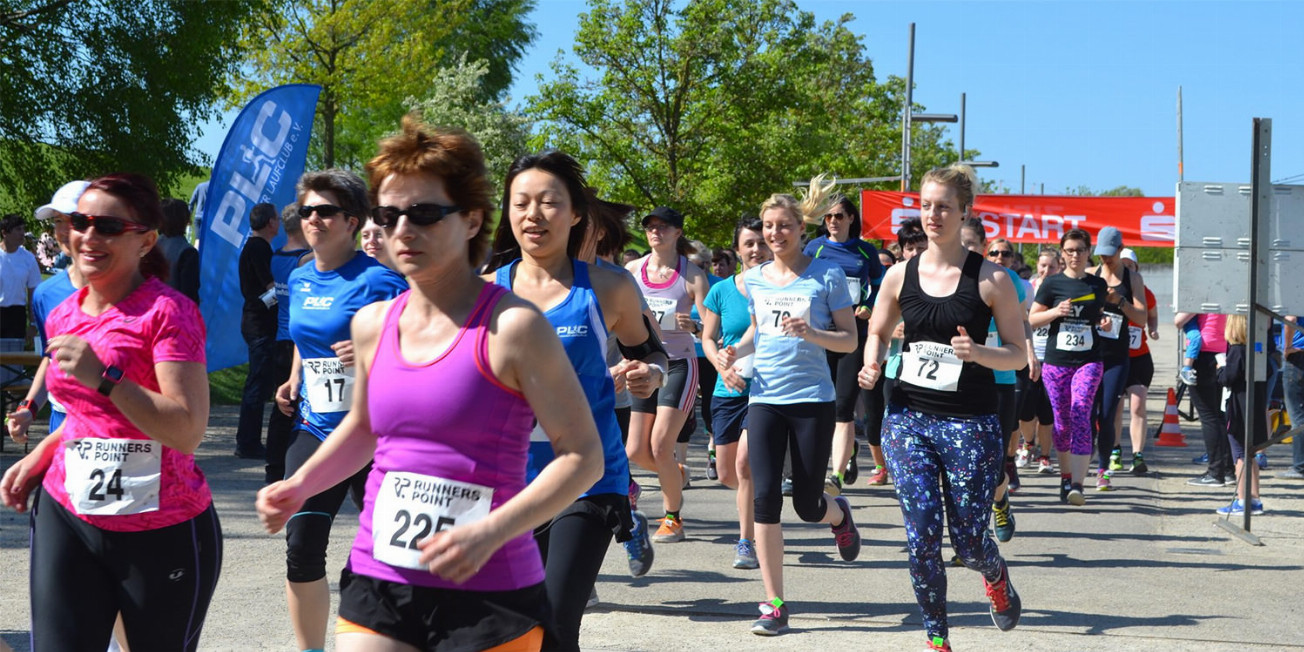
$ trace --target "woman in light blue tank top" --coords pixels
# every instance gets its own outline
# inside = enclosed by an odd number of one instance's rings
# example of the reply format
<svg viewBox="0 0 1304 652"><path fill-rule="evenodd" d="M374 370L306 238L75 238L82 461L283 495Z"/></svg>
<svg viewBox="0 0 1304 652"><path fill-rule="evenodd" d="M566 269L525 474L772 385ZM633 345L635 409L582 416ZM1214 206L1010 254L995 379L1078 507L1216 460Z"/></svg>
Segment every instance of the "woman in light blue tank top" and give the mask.
<svg viewBox="0 0 1304 652"><path fill-rule="evenodd" d="M561 152L550 152L518 158L505 179L503 214L496 231L487 279L510 288L516 295L539 306L563 341L570 361L578 375L602 441L605 473L582 497L534 534L544 559L545 583L557 626L558 649L578 651L581 617L613 535L621 542L630 538L629 468L614 410L614 382L606 363L607 331L614 332L622 346L631 350L616 371L636 397L649 397L664 375L666 359L663 349L639 348L651 338L636 288L628 277L577 260L590 223L599 222L602 229L618 229L630 208L599 201L587 185L577 162ZM530 473L542 472L550 462L550 452L535 444L531 446Z"/></svg>

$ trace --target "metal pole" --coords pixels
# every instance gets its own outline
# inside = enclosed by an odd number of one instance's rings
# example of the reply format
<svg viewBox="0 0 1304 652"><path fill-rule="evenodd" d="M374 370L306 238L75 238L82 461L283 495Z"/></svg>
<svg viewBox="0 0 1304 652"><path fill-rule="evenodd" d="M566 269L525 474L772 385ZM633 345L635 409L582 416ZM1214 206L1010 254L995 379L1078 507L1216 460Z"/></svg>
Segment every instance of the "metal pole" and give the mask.
<svg viewBox="0 0 1304 652"><path fill-rule="evenodd" d="M965 94L961 92L960 97L960 157L956 160L965 160Z"/></svg>
<svg viewBox="0 0 1304 652"><path fill-rule="evenodd" d="M1182 87L1179 85L1177 97L1177 145L1179 182L1184 180L1183 130Z"/></svg>
<svg viewBox="0 0 1304 652"><path fill-rule="evenodd" d="M907 69L905 103L903 114L902 160L901 192L908 192L910 188L910 169L912 113L914 48L915 34L915 23L911 22L909 26L909 36L908 65Z"/></svg>
<svg viewBox="0 0 1304 652"><path fill-rule="evenodd" d="M1026 168L1026 164L1021 164L1021 173L1020 190L1020 194L1025 194Z"/></svg>

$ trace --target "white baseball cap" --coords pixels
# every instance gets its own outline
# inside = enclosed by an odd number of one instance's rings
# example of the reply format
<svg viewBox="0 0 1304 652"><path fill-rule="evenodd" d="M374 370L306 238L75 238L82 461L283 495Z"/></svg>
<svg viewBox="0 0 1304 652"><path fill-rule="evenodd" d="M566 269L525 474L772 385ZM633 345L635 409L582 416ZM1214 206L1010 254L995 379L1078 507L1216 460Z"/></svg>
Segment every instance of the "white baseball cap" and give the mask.
<svg viewBox="0 0 1304 652"><path fill-rule="evenodd" d="M91 182L84 180L78 180L67 183L58 189L48 204L42 206L35 210L34 215L37 220L44 220L53 218L56 212L67 214L75 211L79 199Z"/></svg>
<svg viewBox="0 0 1304 652"><path fill-rule="evenodd" d="M1129 248L1124 248L1119 252L1119 257L1122 259L1130 260L1135 263L1139 264L1136 253L1133 249Z"/></svg>

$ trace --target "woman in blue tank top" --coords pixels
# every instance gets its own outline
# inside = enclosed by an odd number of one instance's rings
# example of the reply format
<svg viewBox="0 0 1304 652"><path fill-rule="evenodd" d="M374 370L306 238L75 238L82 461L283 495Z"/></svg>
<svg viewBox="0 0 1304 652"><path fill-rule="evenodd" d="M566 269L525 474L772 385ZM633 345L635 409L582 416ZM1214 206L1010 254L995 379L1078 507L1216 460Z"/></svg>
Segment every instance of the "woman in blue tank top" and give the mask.
<svg viewBox="0 0 1304 652"><path fill-rule="evenodd" d="M602 230L619 229L630 208L600 201L586 184L580 165L565 153L555 152L523 156L514 162L506 177L502 212L486 277L540 307L560 338L579 377L602 440L605 464L603 477L549 523L537 529L535 536L545 563L545 584L553 609L561 650L579 650L579 623L613 534L619 542L630 538L629 467L614 410L614 382L606 362L607 331L615 332L627 359L616 372L636 397L649 397L665 376L666 355L655 343L644 319L637 289L627 276L593 266L577 259L591 222L599 222ZM545 469L553 457L550 449L536 439L531 448L529 467L531 477Z"/></svg>
<svg viewBox="0 0 1304 652"><path fill-rule="evenodd" d="M463 131L430 129L408 116L400 134L382 142L380 152L368 165L377 223L386 230L388 251L413 288L395 300L368 304L351 320L357 370L350 411L318 450L292 477L261 490L258 500L260 518L273 533L298 513L306 498L360 471L376 456L376 471L369 476L362 526L341 581L335 649L479 650L510 644L513 649L556 649L543 635L550 618L531 531L572 501L601 474L601 453L596 431L554 330L533 306L483 282L473 269L488 247L488 231L482 227L492 207L484 162L477 142ZM524 466L532 412L555 449L555 461L527 486ZM433 391L429 385L452 386L440 397L418 405L412 400Z"/></svg>
<svg viewBox="0 0 1304 652"><path fill-rule="evenodd" d="M974 175L969 167L955 165L926 173L920 195L922 224L929 240L926 251L888 271L876 302L865 349L865 366L859 374L861 387L872 388L880 379L885 350L897 321L904 321L904 346L883 429L883 451L898 494L907 534L912 584L923 615L930 650L949 650L945 569L941 549L944 514L952 545L965 566L983 574L994 622L1002 631L1015 627L1022 609L995 541L985 533L1000 472L1004 441L997 409L994 370L1016 370L1026 364L1022 310L1009 277L1001 268L962 246L961 229L973 201ZM986 330L994 316L1003 346L986 346Z"/></svg>

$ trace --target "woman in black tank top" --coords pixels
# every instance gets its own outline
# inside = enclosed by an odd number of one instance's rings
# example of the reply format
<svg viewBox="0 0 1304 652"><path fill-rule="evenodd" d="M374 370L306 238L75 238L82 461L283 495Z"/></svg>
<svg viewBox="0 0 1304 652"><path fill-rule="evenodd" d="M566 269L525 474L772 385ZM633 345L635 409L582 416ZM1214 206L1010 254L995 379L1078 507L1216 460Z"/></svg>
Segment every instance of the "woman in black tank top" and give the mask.
<svg viewBox="0 0 1304 652"><path fill-rule="evenodd" d="M912 581L927 632L929 649L949 650L944 568L941 550L944 512L955 551L967 567L983 574L994 623L1004 631L1016 626L1022 607L996 543L985 534L1003 458L1004 441L996 406L993 370L1015 370L1025 366L1023 314L1010 278L1000 267L963 248L960 231L973 199L974 176L970 167L953 166L926 173L920 195L921 217L930 245L917 257L888 271L874 308L865 349L865 366L858 376L862 387L871 388L879 381L886 343L897 320L904 320L905 345L895 387L889 399L883 426L883 450L899 496L908 539ZM990 319L995 319L1003 346L984 346Z"/></svg>
<svg viewBox="0 0 1304 652"><path fill-rule="evenodd" d="M1112 471L1123 469L1115 416L1126 388L1130 365L1128 330L1131 323L1146 324L1147 313L1143 286L1139 274L1131 273L1123 264L1119 254L1123 244L1121 232L1113 227L1104 227L1100 232L1094 252L1101 259L1101 264L1086 273L1102 278L1108 287L1102 313L1110 318L1110 329L1097 327L1097 333L1100 338L1103 364L1103 373L1097 396L1095 418L1097 425L1096 449L1098 454L1097 491L1112 490Z"/></svg>

